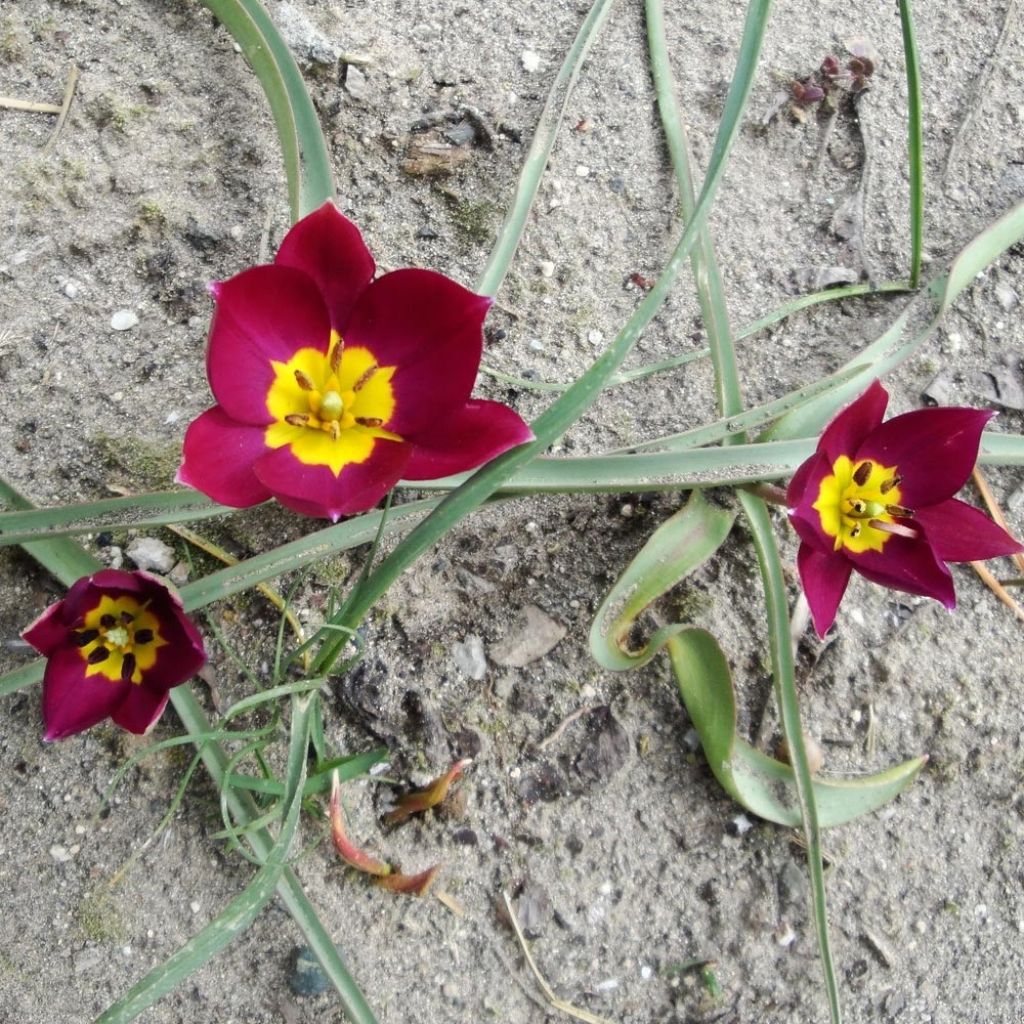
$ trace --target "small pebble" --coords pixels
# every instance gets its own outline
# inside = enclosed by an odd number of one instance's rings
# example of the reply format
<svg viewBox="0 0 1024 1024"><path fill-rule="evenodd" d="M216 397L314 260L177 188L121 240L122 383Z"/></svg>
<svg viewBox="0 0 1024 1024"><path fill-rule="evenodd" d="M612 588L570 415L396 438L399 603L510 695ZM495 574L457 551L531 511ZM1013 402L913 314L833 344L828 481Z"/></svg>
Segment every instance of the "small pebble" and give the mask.
<svg viewBox="0 0 1024 1024"><path fill-rule="evenodd" d="M62 286L62 291L65 296L73 300L79 297L82 292L82 284L74 279L67 279Z"/></svg>
<svg viewBox="0 0 1024 1024"><path fill-rule="evenodd" d="M600 993L613 991L619 987L619 981L615 978L609 978L598 982L595 986L595 991Z"/></svg>
<svg viewBox="0 0 1024 1024"><path fill-rule="evenodd" d="M599 330L591 330L588 334L587 339L589 343L596 346L602 343L604 339L603 333Z"/></svg>
<svg viewBox="0 0 1024 1024"><path fill-rule="evenodd" d="M131 329L139 323L139 317L132 311L127 309L123 309L115 312L112 316L110 322L111 328L118 331L126 331Z"/></svg>
<svg viewBox="0 0 1024 1024"><path fill-rule="evenodd" d="M543 342L538 339L534 338L529 341L529 348L534 351L539 352L544 351L544 346Z"/></svg>
<svg viewBox="0 0 1024 1024"><path fill-rule="evenodd" d="M577 165L575 171L576 177L585 178L589 176L592 170L586 165Z"/></svg>
<svg viewBox="0 0 1024 1024"><path fill-rule="evenodd" d="M730 823L732 833L740 837L753 828L753 824L745 814L740 814L731 819Z"/></svg>
<svg viewBox="0 0 1024 1024"><path fill-rule="evenodd" d="M331 983L323 971L311 950L307 947L302 947L296 950L293 969L288 979L289 985L293 992L298 996L315 996L324 993L331 987Z"/></svg>
<svg viewBox="0 0 1024 1024"><path fill-rule="evenodd" d="M201 903L197 900L192 900L189 905L192 914L198 914L201 909Z"/></svg>
<svg viewBox="0 0 1024 1024"><path fill-rule="evenodd" d="M61 845L55 844L49 848L49 855L58 863L64 863L68 862L72 859L73 855L68 849Z"/></svg>
<svg viewBox="0 0 1024 1024"><path fill-rule="evenodd" d="M797 937L795 932L787 922L782 922L775 932L774 937L775 941L780 947L787 948L795 942Z"/></svg>
<svg viewBox="0 0 1024 1024"><path fill-rule="evenodd" d="M538 268L542 277L547 278L551 278L554 274L555 270L555 266L554 262L545 260L538 263Z"/></svg>
<svg viewBox="0 0 1024 1024"><path fill-rule="evenodd" d="M135 538L128 546L127 551L128 556L140 570L150 570L165 574L171 571L178 561L173 548L156 538L146 537Z"/></svg>
<svg viewBox="0 0 1024 1024"><path fill-rule="evenodd" d="M487 666L483 643L479 636L471 634L467 636L462 643L456 643L453 647L453 658L458 669L469 678L475 681L480 681L485 678Z"/></svg>
<svg viewBox="0 0 1024 1024"><path fill-rule="evenodd" d="M531 50L525 50L521 55L521 61L523 69L528 73L532 73L539 70L541 61L539 54Z"/></svg>
<svg viewBox="0 0 1024 1024"><path fill-rule="evenodd" d="M640 971L640 975L643 980L649 980L653 975L653 970L650 966L645 964L641 966Z"/></svg>

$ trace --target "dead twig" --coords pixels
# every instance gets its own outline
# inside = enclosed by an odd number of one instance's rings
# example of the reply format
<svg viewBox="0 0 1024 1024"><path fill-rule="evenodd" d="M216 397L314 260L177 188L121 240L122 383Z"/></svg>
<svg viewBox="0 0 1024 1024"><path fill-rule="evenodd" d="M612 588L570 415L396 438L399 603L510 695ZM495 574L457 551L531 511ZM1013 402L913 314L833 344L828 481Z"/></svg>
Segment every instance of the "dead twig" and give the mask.
<svg viewBox="0 0 1024 1024"><path fill-rule="evenodd" d="M585 714L596 709L594 706L586 705L573 712L562 721L550 735L536 744L536 750L543 750L557 741L564 733L568 726Z"/></svg>
<svg viewBox="0 0 1024 1024"><path fill-rule="evenodd" d="M530 952L526 941L521 929L509 896L506 892L502 892L502 896L508 917L526 960L537 982L550 1005L564 1013L587 1024L612 1024L606 1018L602 1018L584 1009L576 1007L559 998L550 987L539 970Z"/></svg>
<svg viewBox="0 0 1024 1024"><path fill-rule="evenodd" d="M43 156L48 156L52 151L64 127L76 89L79 73L77 66L71 64L62 103L57 112L59 116L50 137L42 150Z"/></svg>
<svg viewBox="0 0 1024 1024"><path fill-rule="evenodd" d="M31 101L21 100L11 97L0 96L0 108L29 112L51 114L59 114L62 108L57 105Z"/></svg>

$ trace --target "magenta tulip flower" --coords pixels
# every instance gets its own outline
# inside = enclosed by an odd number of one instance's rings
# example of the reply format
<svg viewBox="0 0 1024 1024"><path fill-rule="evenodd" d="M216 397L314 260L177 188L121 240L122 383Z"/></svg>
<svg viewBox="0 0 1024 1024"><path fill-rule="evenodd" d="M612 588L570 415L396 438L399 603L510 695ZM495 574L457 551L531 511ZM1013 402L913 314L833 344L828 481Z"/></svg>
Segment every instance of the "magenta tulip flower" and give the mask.
<svg viewBox="0 0 1024 1024"><path fill-rule="evenodd" d="M981 511L952 497L966 482L976 462L982 430L993 412L954 407L917 410L882 422L889 397L876 380L864 394L836 416L821 436L815 454L798 469L786 493L790 519L801 539L797 565L817 633L822 637L833 623L852 570L881 585L938 600L950 610L956 605L952 578L946 563L981 560L1022 551L1024 547Z"/></svg>
<svg viewBox="0 0 1024 1024"><path fill-rule="evenodd" d="M43 712L46 741L61 739L84 730L108 717L121 727L138 735L146 732L160 716L168 700L168 691L194 675L207 660L199 631L183 613L181 602L161 580L147 573L107 569L76 581L62 600L50 606L23 634L24 638L48 659L43 680Z"/></svg>
<svg viewBox="0 0 1024 1024"><path fill-rule="evenodd" d="M375 264L356 227L329 202L292 226L271 265L254 267L212 287L216 308L208 344L207 373L216 404L188 426L178 480L229 506L248 507L273 497L296 512L334 520L372 508L399 479L431 479L474 468L533 436L517 413L497 402L470 399L482 352L482 323L491 302L440 274L422 269L397 270L374 280Z"/></svg>

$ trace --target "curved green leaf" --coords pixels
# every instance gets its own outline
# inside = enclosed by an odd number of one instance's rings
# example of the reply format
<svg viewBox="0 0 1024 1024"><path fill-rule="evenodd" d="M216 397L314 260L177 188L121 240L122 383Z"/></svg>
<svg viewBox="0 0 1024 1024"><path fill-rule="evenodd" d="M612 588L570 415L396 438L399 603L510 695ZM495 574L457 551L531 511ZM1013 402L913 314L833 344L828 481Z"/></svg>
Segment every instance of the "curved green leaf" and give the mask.
<svg viewBox="0 0 1024 1024"><path fill-rule="evenodd" d="M710 767L718 782L741 806L760 817L786 826L799 827L802 822L793 769L757 750L738 735L735 695L728 663L715 638L702 629L689 628L669 638L666 647L683 702L700 739ZM902 792L918 774L928 758L920 757L877 774L846 779L812 779L812 785L820 826L830 827L845 823L881 807Z"/></svg>
<svg viewBox="0 0 1024 1024"><path fill-rule="evenodd" d="M589 638L591 654L602 667L615 671L637 668L647 663L664 645L670 636L687 627L674 624L658 629L639 651L629 651L626 646L633 623L654 600L711 557L723 544L733 525L736 514L710 506L699 491L695 491L686 505L658 528L630 564L601 604L592 625Z"/></svg>

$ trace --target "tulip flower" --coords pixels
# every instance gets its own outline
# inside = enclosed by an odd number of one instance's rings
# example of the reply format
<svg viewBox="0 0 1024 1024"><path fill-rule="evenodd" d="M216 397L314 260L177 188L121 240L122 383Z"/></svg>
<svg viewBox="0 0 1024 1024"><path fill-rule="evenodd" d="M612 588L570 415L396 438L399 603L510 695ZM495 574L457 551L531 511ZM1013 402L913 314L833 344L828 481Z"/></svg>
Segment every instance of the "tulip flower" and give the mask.
<svg viewBox="0 0 1024 1024"><path fill-rule="evenodd" d="M46 741L61 739L84 730L108 717L133 734L144 734L160 716L167 702L169 690L193 676L206 661L202 638L184 613L180 601L161 580L147 573L107 569L76 581L63 599L50 606L23 634L24 639L48 659L43 677L43 712Z"/></svg>
<svg viewBox="0 0 1024 1024"><path fill-rule="evenodd" d="M953 497L966 482L976 462L982 430L993 412L966 408L944 407L914 411L882 422L888 401L887 391L876 380L865 393L835 417L820 438L815 454L798 469L786 492L790 520L801 539L797 565L817 633L822 637L832 624L853 570L879 585L939 600L948 610L955 607L954 586L947 562L976 561L1023 551L1021 544L979 510Z"/></svg>
<svg viewBox="0 0 1024 1024"><path fill-rule="evenodd" d="M372 508L399 479L431 479L474 468L533 436L517 413L497 402L470 399L482 352L482 323L491 302L440 274L422 269L395 270L374 280L376 266L356 227L329 202L295 224L284 239L273 264L254 267L211 287L216 303L207 352L207 374L217 405L200 415L187 429L178 480L229 506L246 508L273 497L298 513L334 520Z"/></svg>

